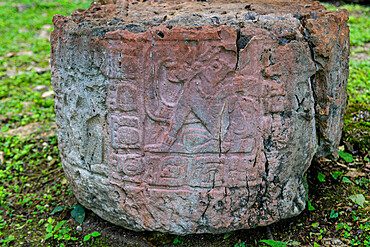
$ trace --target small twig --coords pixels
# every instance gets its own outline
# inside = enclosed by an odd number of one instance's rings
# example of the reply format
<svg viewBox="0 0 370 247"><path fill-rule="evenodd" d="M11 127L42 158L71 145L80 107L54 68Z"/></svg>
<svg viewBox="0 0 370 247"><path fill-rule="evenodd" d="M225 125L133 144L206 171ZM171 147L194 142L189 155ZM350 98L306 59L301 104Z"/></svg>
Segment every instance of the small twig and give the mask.
<svg viewBox="0 0 370 247"><path fill-rule="evenodd" d="M39 175L32 177L27 178L31 180L47 176L61 169L60 167L57 168L52 170L47 172L47 173Z"/></svg>
<svg viewBox="0 0 370 247"><path fill-rule="evenodd" d="M51 177L47 180L49 181L43 182L40 184L44 185L52 181L56 180L59 176L57 175L52 177Z"/></svg>

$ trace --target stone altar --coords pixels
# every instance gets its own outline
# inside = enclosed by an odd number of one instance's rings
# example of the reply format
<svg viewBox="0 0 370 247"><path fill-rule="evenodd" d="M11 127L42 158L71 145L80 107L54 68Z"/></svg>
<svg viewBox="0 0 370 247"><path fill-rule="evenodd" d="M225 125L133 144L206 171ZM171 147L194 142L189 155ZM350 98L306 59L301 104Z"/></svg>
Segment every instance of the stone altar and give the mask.
<svg viewBox="0 0 370 247"><path fill-rule="evenodd" d="M51 37L52 51L52 82L55 93L55 105L60 153L65 174L75 195L81 204L108 221L136 231L148 230L180 234L203 233L220 233L266 225L299 214L305 207L307 190L304 185L304 175L314 156L336 156L342 128L347 96L349 41L348 16L346 10L328 11L317 1L267 0L159 1L107 0L92 3L90 9L73 11L72 17L55 16L53 20L55 27Z"/></svg>

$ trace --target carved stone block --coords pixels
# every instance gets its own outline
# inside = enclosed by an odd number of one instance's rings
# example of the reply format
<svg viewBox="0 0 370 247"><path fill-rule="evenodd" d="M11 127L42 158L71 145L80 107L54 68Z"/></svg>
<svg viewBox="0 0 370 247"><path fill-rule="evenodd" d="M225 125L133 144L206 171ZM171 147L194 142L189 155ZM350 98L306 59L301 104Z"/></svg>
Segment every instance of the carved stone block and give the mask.
<svg viewBox="0 0 370 247"><path fill-rule="evenodd" d="M253 0L248 2L219 0L207 1L112 1L93 2L89 10L76 10L71 17L55 16L53 20L55 27L52 37L52 83L56 94L55 103L60 153L64 170L73 191L80 203L111 222L136 231L149 230L179 234L202 233L219 233L265 225L299 214L305 208L306 198L304 175L314 155L322 156L335 155L341 135L342 119L346 104L346 88L348 73L349 42L346 10L327 11L320 3L308 0L294 1Z"/></svg>

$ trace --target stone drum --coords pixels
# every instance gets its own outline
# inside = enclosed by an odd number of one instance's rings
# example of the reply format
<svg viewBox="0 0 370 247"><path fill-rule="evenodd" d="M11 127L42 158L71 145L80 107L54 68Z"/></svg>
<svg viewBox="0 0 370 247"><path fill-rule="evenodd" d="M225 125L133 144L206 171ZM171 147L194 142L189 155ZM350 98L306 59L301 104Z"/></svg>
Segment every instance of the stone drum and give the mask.
<svg viewBox="0 0 370 247"><path fill-rule="evenodd" d="M305 186L304 175L314 157L336 156L343 123L342 117L346 108L349 44L348 16L346 10L328 11L318 1L268 0L216 0L208 1L174 0L160 1L108 0L92 3L90 9L73 11L72 17L55 16L53 20L55 27L51 37L52 51L52 82L55 92L55 105L60 153L65 174L76 197L81 204L112 223L137 231L148 230L180 234L203 233L220 233L266 225L299 214L305 207L307 190Z"/></svg>

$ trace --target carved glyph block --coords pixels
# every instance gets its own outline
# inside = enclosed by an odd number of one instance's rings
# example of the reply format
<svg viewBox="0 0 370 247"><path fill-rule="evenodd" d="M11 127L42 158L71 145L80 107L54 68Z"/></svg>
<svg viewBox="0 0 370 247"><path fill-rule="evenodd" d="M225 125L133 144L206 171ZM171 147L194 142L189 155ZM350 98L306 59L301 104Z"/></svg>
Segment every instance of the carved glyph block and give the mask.
<svg viewBox="0 0 370 247"><path fill-rule="evenodd" d="M314 155L335 155L339 141L346 98L345 90L348 73L348 38L347 15L345 11L330 12L318 3L309 1L255 1L247 4L242 1L182 2L171 1L159 2L118 1L94 2L89 10L76 10L71 17L54 16L55 29L52 35L52 82L56 95L55 104L60 153L66 176L79 202L110 222L135 230L152 230L182 234L211 232L219 233L269 224L298 214L305 208L306 194L304 175ZM324 33L336 39L327 38Z"/></svg>

